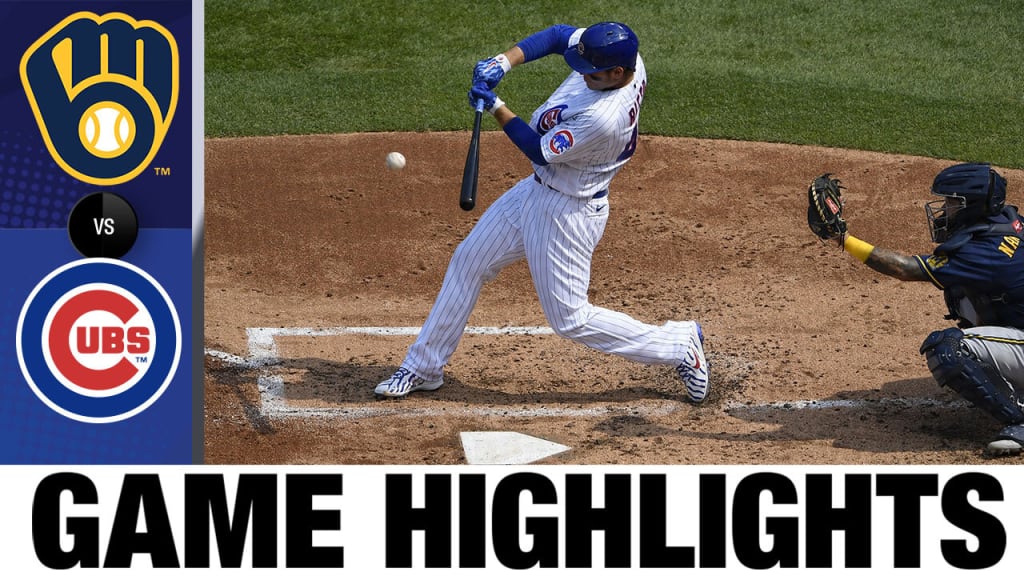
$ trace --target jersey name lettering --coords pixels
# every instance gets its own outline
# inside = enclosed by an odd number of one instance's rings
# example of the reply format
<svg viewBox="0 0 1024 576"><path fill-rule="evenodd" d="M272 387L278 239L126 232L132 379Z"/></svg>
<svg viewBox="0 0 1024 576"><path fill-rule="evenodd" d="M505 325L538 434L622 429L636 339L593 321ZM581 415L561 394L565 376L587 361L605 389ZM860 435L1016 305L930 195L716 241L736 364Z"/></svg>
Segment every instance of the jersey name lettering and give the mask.
<svg viewBox="0 0 1024 576"><path fill-rule="evenodd" d="M999 246L998 250L1003 253L1012 258L1020 242L1019 238L1015 236L1004 236L1003 240Z"/></svg>

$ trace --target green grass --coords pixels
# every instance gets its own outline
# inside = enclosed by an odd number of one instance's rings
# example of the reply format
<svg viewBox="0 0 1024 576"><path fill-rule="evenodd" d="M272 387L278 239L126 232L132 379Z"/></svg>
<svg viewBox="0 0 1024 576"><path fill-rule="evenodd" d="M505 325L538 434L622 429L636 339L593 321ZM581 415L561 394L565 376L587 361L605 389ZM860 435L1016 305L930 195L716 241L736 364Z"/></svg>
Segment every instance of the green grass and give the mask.
<svg viewBox="0 0 1024 576"><path fill-rule="evenodd" d="M206 0L205 11L205 103L207 136L331 133L339 132L468 130L472 120L466 94L474 62L506 49L524 36L554 23L585 25L602 20L623 20L637 32L648 69L649 85L640 131L649 134L812 144L992 163L1013 168L1024 168L1024 16L1019 0L679 0L558 2L528 0L483 2L364 0ZM513 110L527 116L569 72L561 58L551 57L514 69L497 91Z"/></svg>

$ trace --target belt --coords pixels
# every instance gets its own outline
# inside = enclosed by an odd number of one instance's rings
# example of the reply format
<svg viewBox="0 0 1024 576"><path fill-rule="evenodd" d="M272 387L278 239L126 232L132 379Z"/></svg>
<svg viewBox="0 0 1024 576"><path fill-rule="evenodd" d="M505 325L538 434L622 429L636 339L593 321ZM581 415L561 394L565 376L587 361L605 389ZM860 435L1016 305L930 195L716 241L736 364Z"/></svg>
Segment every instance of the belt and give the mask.
<svg viewBox="0 0 1024 576"><path fill-rule="evenodd" d="M604 189L594 194L590 199L599 199L604 197L608 195L608 189ZM536 182L545 186L554 191L561 192L553 187L544 183L536 173L534 173L533 177Z"/></svg>

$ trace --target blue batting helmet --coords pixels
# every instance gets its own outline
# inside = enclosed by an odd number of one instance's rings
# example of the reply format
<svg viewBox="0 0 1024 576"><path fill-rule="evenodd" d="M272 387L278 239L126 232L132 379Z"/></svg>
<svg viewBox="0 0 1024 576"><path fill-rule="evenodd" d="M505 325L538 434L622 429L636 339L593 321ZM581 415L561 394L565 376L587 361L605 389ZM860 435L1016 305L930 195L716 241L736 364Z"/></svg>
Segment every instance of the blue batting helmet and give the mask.
<svg viewBox="0 0 1024 576"><path fill-rule="evenodd" d="M565 51L564 58L572 69L582 74L587 74L603 71L619 66L631 70L635 68L638 49L638 37L627 25L615 22L602 22L586 27L578 43Z"/></svg>
<svg viewBox="0 0 1024 576"><path fill-rule="evenodd" d="M941 171L935 178L932 185L932 193L944 199L926 203L926 210L932 233L933 241L942 242L954 232L989 216L998 214L1005 205L1007 181L986 163L964 163L951 166Z"/></svg>

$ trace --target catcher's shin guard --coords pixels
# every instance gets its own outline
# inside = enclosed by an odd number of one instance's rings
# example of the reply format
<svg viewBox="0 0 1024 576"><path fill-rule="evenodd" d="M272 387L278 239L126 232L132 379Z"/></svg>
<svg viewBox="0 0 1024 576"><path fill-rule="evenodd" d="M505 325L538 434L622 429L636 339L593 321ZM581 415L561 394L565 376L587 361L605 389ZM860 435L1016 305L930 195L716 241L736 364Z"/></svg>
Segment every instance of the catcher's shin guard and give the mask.
<svg viewBox="0 0 1024 576"><path fill-rule="evenodd" d="M962 397L1006 425L1016 424L1024 422L1024 411L1007 384L999 376L991 377L982 365L963 344L963 332L957 327L931 333L925 340L919 351L926 356L928 366L937 382L942 386L948 386Z"/></svg>

